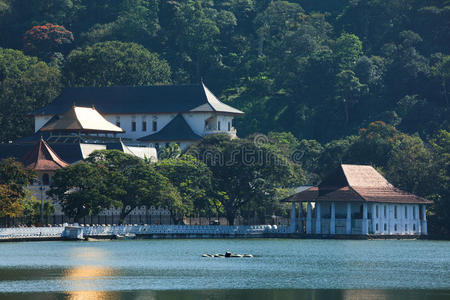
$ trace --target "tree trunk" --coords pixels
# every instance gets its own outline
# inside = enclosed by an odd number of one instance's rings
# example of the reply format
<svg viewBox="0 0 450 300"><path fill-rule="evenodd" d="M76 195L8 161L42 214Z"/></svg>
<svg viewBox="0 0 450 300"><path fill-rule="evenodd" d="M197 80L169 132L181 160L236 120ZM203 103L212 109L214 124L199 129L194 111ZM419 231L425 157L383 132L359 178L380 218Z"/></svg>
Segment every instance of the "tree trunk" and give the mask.
<svg viewBox="0 0 450 300"><path fill-rule="evenodd" d="M129 214L132 211L130 210L126 210L125 208L123 209L122 209L120 214L119 217L119 225L120 225L124 224L125 220L125 219Z"/></svg>
<svg viewBox="0 0 450 300"><path fill-rule="evenodd" d="M197 80L201 79L200 70L200 55L197 53L196 66L196 78L197 76L196 80Z"/></svg>
<svg viewBox="0 0 450 300"><path fill-rule="evenodd" d="M344 103L345 119L345 124L347 127L349 120L349 116L348 105L348 101L345 101Z"/></svg>
<svg viewBox="0 0 450 300"><path fill-rule="evenodd" d="M448 106L448 99L446 85L446 80L444 79L442 83L444 98L447 108Z"/></svg>
<svg viewBox="0 0 450 300"><path fill-rule="evenodd" d="M262 34L260 34L258 38L258 56L262 56L263 54L263 49L264 39Z"/></svg>
<svg viewBox="0 0 450 300"><path fill-rule="evenodd" d="M232 209L228 210L227 208L226 210L226 217L229 224L229 225L233 226L234 225L234 221L236 214L236 212Z"/></svg>

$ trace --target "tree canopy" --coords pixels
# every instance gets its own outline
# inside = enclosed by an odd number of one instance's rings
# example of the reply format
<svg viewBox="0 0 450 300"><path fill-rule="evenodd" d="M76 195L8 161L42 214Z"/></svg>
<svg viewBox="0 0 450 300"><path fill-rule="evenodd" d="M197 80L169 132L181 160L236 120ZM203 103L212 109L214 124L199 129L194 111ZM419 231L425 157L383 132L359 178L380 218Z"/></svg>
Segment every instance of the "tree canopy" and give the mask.
<svg viewBox="0 0 450 300"><path fill-rule="evenodd" d="M126 43L115 41L108 41L95 44L81 49L77 49L71 52L68 56L64 65L63 73L68 85L73 86L110 86L115 85L134 86L143 85L166 84L170 82L170 68L166 61L160 59L158 55L150 52L142 46L134 43Z"/></svg>
<svg viewBox="0 0 450 300"><path fill-rule="evenodd" d="M31 184L36 175L34 171L26 168L20 163L11 158L0 160L0 217L7 216L15 217L21 214L24 208L24 202L26 194L25 186Z"/></svg>

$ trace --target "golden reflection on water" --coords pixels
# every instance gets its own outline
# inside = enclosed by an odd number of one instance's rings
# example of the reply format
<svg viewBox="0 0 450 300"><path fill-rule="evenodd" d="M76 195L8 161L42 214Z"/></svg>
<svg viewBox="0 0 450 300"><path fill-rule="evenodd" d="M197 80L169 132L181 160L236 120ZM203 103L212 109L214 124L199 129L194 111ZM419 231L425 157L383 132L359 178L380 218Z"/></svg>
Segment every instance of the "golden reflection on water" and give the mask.
<svg viewBox="0 0 450 300"><path fill-rule="evenodd" d="M74 259L78 261L94 261L98 262L103 260L109 256L110 254L106 249L100 248L96 248L92 247L86 248L82 247L78 247L71 250L71 254L70 256Z"/></svg>
<svg viewBox="0 0 450 300"><path fill-rule="evenodd" d="M73 267L67 270L64 275L64 279L73 281L78 280L92 280L99 279L105 277L114 276L114 269L101 266L82 265L84 266L79 266Z"/></svg>
<svg viewBox="0 0 450 300"><path fill-rule="evenodd" d="M100 264L107 259L109 254L107 250L100 248L89 247L89 248L80 247L72 249L70 255L75 262L82 263L82 265L73 266L65 271L63 276L63 280L69 281L70 291L67 291L67 298L73 300L96 299L116 299L117 297L111 292L102 291L103 287L101 283L105 282L101 279L107 279L116 275L117 275L117 271L112 268Z"/></svg>
<svg viewBox="0 0 450 300"><path fill-rule="evenodd" d="M374 299L379 300L392 299L391 297L390 299L388 292L384 290L343 290L343 295L342 299L349 300L365 299L369 300Z"/></svg>
<svg viewBox="0 0 450 300"><path fill-rule="evenodd" d="M98 291L70 291L69 293L68 291L67 299L74 300L82 300L101 299L119 299L119 297L116 293L112 292Z"/></svg>

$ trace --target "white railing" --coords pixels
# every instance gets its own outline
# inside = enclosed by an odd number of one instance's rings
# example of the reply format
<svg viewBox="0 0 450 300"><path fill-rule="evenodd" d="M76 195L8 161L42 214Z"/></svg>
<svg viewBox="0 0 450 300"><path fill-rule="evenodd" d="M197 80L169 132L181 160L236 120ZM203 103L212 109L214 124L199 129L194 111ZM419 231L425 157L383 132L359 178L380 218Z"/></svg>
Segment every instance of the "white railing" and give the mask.
<svg viewBox="0 0 450 300"><path fill-rule="evenodd" d="M220 236L225 235L257 235L267 233L293 233L293 228L289 226L253 225L225 226L169 225L101 225L97 226L89 226L83 227L83 236L102 236L125 235L134 234L139 235L178 235L216 235ZM61 237L65 227L15 227L13 228L0 228L0 239L38 238L55 237Z"/></svg>
<svg viewBox="0 0 450 300"><path fill-rule="evenodd" d="M212 128L205 128L204 133L204 135L219 134L228 134L232 136L236 136L237 132L235 128L233 126L230 131L224 130L210 129Z"/></svg>
<svg viewBox="0 0 450 300"><path fill-rule="evenodd" d="M0 239L33 238L56 237L60 237L64 231L64 227L17 227L13 228L0 228Z"/></svg>
<svg viewBox="0 0 450 300"><path fill-rule="evenodd" d="M158 234L165 235L169 234L196 235L247 235L269 233L290 233L294 230L289 226L254 225L246 226L247 225L233 226L225 226L175 225L122 225L112 226L106 225L104 226L98 226L84 227L84 235L90 236L113 235L140 234L145 234L149 235Z"/></svg>

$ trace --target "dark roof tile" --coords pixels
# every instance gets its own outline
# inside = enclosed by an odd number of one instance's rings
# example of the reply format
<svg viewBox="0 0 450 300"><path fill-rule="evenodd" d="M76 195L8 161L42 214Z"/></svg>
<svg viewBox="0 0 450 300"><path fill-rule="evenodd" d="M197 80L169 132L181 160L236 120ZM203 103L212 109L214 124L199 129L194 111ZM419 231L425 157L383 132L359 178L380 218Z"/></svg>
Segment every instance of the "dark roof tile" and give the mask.
<svg viewBox="0 0 450 300"><path fill-rule="evenodd" d="M202 84L200 85L178 85L166 86L110 87L80 87L66 88L53 102L46 106L33 112L32 115L49 115L62 114L69 110L73 105L89 107L93 105L102 114L122 114L145 113L170 113L193 112L205 112L214 111L235 114L242 114L244 113L221 102Z"/></svg>
<svg viewBox="0 0 450 300"><path fill-rule="evenodd" d="M202 137L194 133L182 115L178 114L175 118L171 120L168 124L159 131L153 134L142 137L137 140L142 141L152 141L156 142L160 141L164 142L175 141L191 141L200 140Z"/></svg>

